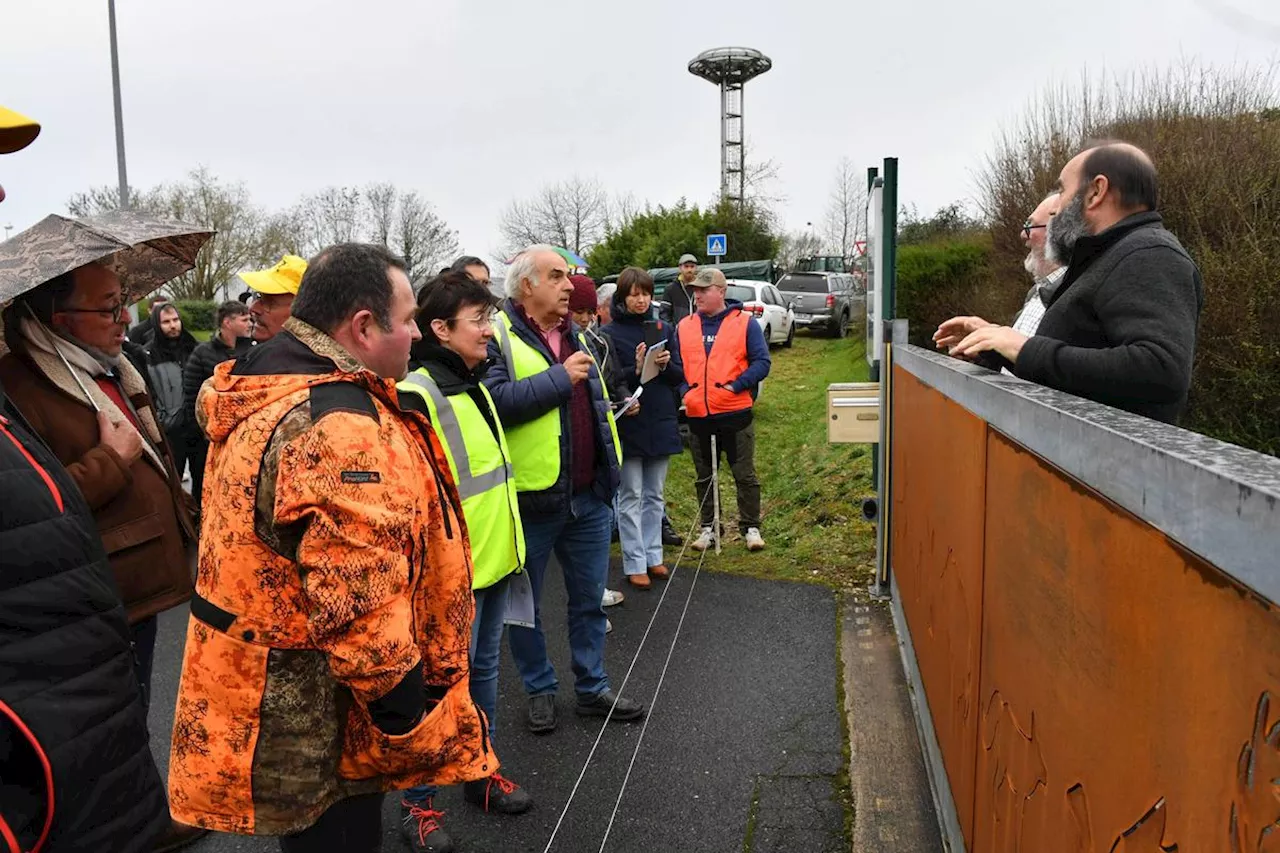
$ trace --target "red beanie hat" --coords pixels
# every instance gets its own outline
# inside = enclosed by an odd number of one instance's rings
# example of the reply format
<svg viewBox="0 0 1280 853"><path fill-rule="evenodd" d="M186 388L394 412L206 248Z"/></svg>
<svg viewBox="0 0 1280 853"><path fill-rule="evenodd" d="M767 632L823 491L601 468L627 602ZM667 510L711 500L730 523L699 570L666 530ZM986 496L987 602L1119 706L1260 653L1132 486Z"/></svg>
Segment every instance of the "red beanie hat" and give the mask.
<svg viewBox="0 0 1280 853"><path fill-rule="evenodd" d="M569 298L569 308L571 312L586 310L596 311L598 304L597 292L593 280L588 276L576 274L569 276L570 282L574 285L574 289Z"/></svg>

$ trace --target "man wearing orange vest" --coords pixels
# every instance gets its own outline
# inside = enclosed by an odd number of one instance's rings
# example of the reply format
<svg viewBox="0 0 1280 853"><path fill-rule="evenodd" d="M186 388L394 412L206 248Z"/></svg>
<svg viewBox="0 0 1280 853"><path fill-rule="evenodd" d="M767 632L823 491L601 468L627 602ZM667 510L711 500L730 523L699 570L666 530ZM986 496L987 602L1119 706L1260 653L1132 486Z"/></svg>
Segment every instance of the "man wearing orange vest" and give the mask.
<svg viewBox="0 0 1280 853"><path fill-rule="evenodd" d="M716 437L717 454L725 453L737 488L740 530L749 551L760 551L766 546L760 532L760 484L754 465L753 389L768 376L771 364L768 347L759 325L743 311L741 302L726 298L727 282L722 272L711 267L702 269L689 286L693 288L696 312L681 320L676 329L676 347L684 371L683 399L691 434L691 449L697 474L696 489L700 506L701 534L690 546L702 552L714 543L714 505L709 493L712 481L711 437Z"/></svg>

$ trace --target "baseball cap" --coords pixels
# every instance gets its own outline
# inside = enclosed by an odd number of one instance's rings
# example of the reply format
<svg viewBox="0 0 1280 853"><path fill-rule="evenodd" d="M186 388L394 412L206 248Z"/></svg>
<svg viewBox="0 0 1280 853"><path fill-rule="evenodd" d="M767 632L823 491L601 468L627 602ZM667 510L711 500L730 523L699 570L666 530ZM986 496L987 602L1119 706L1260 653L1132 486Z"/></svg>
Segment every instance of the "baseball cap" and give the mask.
<svg viewBox="0 0 1280 853"><path fill-rule="evenodd" d="M295 255L284 255L278 263L268 269L249 272L242 272L238 275L250 288L261 294L297 294L301 280L307 268L307 261Z"/></svg>
<svg viewBox="0 0 1280 853"><path fill-rule="evenodd" d="M11 153L19 151L31 143L39 135L41 128L39 124L31 119L7 108L0 106L0 153Z"/></svg>
<svg viewBox="0 0 1280 853"><path fill-rule="evenodd" d="M686 263L698 263L697 257L692 254L686 253L681 256L678 262L678 265L682 265Z"/></svg>

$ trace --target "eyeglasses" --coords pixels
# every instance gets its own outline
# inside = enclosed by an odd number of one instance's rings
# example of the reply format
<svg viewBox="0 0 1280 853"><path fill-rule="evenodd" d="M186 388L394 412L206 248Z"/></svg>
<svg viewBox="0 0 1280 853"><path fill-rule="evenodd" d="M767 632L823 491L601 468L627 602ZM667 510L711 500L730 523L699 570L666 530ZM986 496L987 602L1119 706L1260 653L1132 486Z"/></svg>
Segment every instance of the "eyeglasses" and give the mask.
<svg viewBox="0 0 1280 853"><path fill-rule="evenodd" d="M74 308L64 308L55 313L76 313L99 314L106 314L111 316L112 322L119 323L125 315L127 307L123 302L110 308L96 309Z"/></svg>
<svg viewBox="0 0 1280 853"><path fill-rule="evenodd" d="M1030 220L1024 221L1021 232L1025 237L1029 239L1033 230L1047 228L1047 224L1033 224Z"/></svg>
<svg viewBox="0 0 1280 853"><path fill-rule="evenodd" d="M492 329L495 319L495 315L491 313L481 317L457 317L453 318L454 322L462 321L470 323L480 329Z"/></svg>

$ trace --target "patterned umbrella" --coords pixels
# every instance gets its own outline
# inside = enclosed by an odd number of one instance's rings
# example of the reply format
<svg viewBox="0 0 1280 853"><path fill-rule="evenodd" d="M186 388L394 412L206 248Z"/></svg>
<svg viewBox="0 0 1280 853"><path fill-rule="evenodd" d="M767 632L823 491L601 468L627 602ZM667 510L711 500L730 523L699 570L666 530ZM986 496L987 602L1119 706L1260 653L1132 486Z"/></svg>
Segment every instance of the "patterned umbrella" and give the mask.
<svg viewBox="0 0 1280 853"><path fill-rule="evenodd" d="M135 297L143 297L194 266L197 253L214 233L209 229L136 211L114 211L77 220L53 214L0 245L0 305L62 274L96 261L107 261L119 276L125 288Z"/></svg>
<svg viewBox="0 0 1280 853"><path fill-rule="evenodd" d="M579 255L571 250L561 247L553 247L555 252L565 259L567 263L570 267L576 267L584 269L588 268L587 262Z"/></svg>

